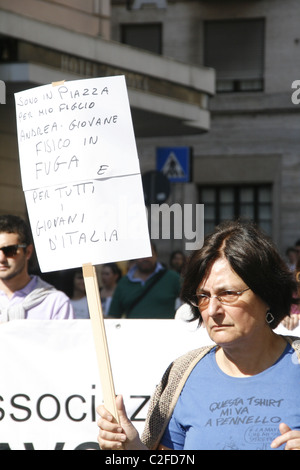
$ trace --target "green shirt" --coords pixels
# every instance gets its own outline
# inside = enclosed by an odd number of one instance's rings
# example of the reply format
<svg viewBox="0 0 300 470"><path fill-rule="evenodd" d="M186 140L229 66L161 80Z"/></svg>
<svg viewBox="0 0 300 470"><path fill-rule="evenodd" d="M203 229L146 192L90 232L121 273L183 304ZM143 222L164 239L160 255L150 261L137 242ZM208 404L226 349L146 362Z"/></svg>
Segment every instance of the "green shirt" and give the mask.
<svg viewBox="0 0 300 470"><path fill-rule="evenodd" d="M158 273L154 276L149 278L144 284L140 282L134 282L129 279L127 275L122 278L119 282L114 293L109 310L108 315L113 317L120 318L125 315L128 318L142 318L163 319L174 318L175 312L175 300L179 297L180 289L180 276L174 271L167 270L165 273L135 306L131 311L127 312L133 302L154 280Z"/></svg>

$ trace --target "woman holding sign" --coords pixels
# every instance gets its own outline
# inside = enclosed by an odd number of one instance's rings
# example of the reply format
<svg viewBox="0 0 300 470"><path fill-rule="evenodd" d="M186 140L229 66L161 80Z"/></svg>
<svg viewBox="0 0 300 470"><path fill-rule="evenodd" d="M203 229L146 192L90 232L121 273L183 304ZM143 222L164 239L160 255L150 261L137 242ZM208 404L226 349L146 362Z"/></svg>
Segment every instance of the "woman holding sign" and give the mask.
<svg viewBox="0 0 300 470"><path fill-rule="evenodd" d="M103 406L99 407L99 444L102 449L138 449L217 450L300 449L300 339L278 335L274 331L284 317L290 313L295 285L292 276L269 239L251 223L229 222L216 228L215 232L206 238L203 247L192 255L188 263L182 290L182 299L192 307L193 319L203 323L215 345L193 351L174 361L166 371L152 398L144 431L141 439L126 415L122 397L116 398L120 424L115 424Z"/></svg>

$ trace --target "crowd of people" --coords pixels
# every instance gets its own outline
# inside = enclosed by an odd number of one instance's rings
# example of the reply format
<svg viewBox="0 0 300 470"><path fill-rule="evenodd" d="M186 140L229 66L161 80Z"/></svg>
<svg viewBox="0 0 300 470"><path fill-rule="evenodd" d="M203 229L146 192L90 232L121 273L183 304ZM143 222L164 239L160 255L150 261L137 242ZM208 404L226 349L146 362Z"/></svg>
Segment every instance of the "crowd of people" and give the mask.
<svg viewBox="0 0 300 470"><path fill-rule="evenodd" d="M101 266L101 287L102 308L106 318L174 318L177 306L183 303L188 306L193 320L204 326L214 344L188 353L172 362L152 396L144 431L141 437L127 416L122 397L115 398L119 418L117 423L103 405L99 406L99 444L101 449L185 449L262 449L271 448L300 449L300 400L298 390L300 378L300 337L279 335L275 330L281 322L290 330L299 324L300 272L300 243L287 252L291 264L283 260L273 243L250 222L231 222L221 224L205 239L203 247L195 252L186 260L184 254L179 252L172 254L169 268L159 261L156 249L152 244L152 256L132 261L127 272L122 273L117 263L109 263ZM57 280L57 287L38 275L30 273L29 264L34 250L29 227L22 218L12 215L0 216L0 322L21 319L64 319L89 318L84 281L81 269L69 270L51 278ZM228 415L217 418L214 412L219 403L226 403ZM252 427L258 422L263 434L257 437L258 428ZM226 434L219 420L226 420ZM231 416L232 410L240 410L236 416ZM262 431L267 423L267 433Z"/></svg>
<svg viewBox="0 0 300 470"><path fill-rule="evenodd" d="M14 318L37 319L89 319L89 313L82 268L78 268L44 275L31 274L29 268L34 249L29 225L21 218L13 215L2 215L0 221L0 321L4 322ZM127 269L117 263L107 263L100 266L99 284L103 315L107 318L176 318L176 313L180 306L187 307L190 315L190 308L181 297L181 282L187 261L186 254L178 249L171 254L168 267L160 261L155 245L152 243L152 257L128 261ZM286 250L286 265L293 274L296 282L295 298L300 297L300 239L294 245ZM300 305L295 303L286 317L282 319L282 324L290 331L300 324Z"/></svg>
<svg viewBox="0 0 300 470"><path fill-rule="evenodd" d="M44 274L35 272L30 269L30 263L34 252L34 248L29 225L20 217L13 215L1 215L0 220L0 322L17 319L90 319L82 268L78 268ZM117 263L105 263L100 268L100 293L103 315L108 318L174 318L176 310L180 304L180 277L185 261L185 254L179 251L172 253L170 260L170 269L159 262L156 247L152 243L152 257L132 260L128 264L128 268L124 274Z"/></svg>

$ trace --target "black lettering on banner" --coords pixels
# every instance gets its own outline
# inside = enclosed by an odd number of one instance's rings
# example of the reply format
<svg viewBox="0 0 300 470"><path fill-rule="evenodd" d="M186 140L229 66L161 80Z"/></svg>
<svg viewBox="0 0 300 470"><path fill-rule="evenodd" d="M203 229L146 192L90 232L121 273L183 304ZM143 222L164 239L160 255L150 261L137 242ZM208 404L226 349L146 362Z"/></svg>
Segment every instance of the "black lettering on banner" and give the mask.
<svg viewBox="0 0 300 470"><path fill-rule="evenodd" d="M95 422L96 420L96 409L95 398L96 398L94 394L92 394L91 399L91 412L92 422ZM92 385L92 389L95 390L96 386L94 385Z"/></svg>
<svg viewBox="0 0 300 470"><path fill-rule="evenodd" d="M0 451L5 450L11 450L11 449L8 443L0 443Z"/></svg>
<svg viewBox="0 0 300 470"><path fill-rule="evenodd" d="M4 411L1 407L0 409L0 421L2 421L3 417L4 419L5 413ZM4 400L2 396L0 396L0 401L4 401Z"/></svg>
<svg viewBox="0 0 300 470"><path fill-rule="evenodd" d="M33 443L24 443L24 447L26 451L27 450L31 451L35 450ZM59 443L61 442L57 443L56 444L54 450L63 450L64 448L65 443Z"/></svg>
<svg viewBox="0 0 300 470"><path fill-rule="evenodd" d="M36 408L38 417L44 421L53 421L57 419L60 414L60 405L59 401L54 395L50 394L44 394L38 399ZM41 411L41 407L42 401L46 398L53 398L55 403L56 403L56 412L53 417L47 418L43 416Z"/></svg>
<svg viewBox="0 0 300 470"><path fill-rule="evenodd" d="M134 396L136 395L131 395L130 398L140 398L144 399L143 401L133 414L131 415L130 420L133 421L144 421L144 418L137 418L137 416L139 413L145 406L148 402L150 398L150 394L149 396L142 395Z"/></svg>
<svg viewBox="0 0 300 470"><path fill-rule="evenodd" d="M22 422L28 420L31 416L31 411L29 408L16 403L16 398L23 397L28 401L30 401L30 397L28 395L22 394L15 394L11 399L11 404L14 408L26 411L27 412L27 416L24 418L18 418L12 413L10 414L11 418L15 421Z"/></svg>
<svg viewBox="0 0 300 470"><path fill-rule="evenodd" d="M100 450L99 445L97 442L85 442L77 446L74 450Z"/></svg>
<svg viewBox="0 0 300 470"><path fill-rule="evenodd" d="M73 417L70 412L69 406L72 399L73 400L74 398L78 398L83 402L81 403L86 403L86 400L80 395L78 395L74 394L67 398L65 405L66 415L71 419L69 420L75 421L77 422L82 421L86 418L87 414L85 413L83 413L81 417L77 418Z"/></svg>
<svg viewBox="0 0 300 470"><path fill-rule="evenodd" d="M99 451L100 450L99 445L97 442L85 442L76 446L74 450L95 450ZM65 442L57 442L53 450L57 451L61 451L64 450L65 444ZM35 449L34 444L30 442L26 442L23 444L25 450L34 451ZM14 450L10 447L9 443L0 443L0 451L5 450Z"/></svg>

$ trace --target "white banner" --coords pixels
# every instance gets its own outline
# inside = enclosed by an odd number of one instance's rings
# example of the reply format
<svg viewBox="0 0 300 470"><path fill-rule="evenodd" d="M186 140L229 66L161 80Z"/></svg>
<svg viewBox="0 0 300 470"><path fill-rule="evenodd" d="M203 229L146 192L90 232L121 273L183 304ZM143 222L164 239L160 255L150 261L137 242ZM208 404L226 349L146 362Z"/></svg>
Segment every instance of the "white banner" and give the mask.
<svg viewBox="0 0 300 470"><path fill-rule="evenodd" d="M36 321L20 320L0 325L0 450L63 450L98 449L97 438L98 433L96 408L102 401L102 397L90 320ZM123 394L128 413L137 428L142 430L150 396L164 371L172 360L189 350L211 343L204 328L195 329L195 325L186 323L181 320L105 320L106 329L116 392ZM280 333L290 334L285 328L280 327ZM292 334L300 337L299 326Z"/></svg>

